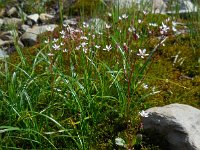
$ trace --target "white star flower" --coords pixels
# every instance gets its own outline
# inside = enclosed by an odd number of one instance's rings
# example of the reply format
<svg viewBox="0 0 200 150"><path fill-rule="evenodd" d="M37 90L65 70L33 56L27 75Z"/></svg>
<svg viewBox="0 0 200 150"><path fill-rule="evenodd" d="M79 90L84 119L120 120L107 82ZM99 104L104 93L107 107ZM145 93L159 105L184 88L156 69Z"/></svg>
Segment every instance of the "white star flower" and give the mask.
<svg viewBox="0 0 200 150"><path fill-rule="evenodd" d="M54 43L58 42L58 38L54 38L53 40L53 44Z"/></svg>
<svg viewBox="0 0 200 150"><path fill-rule="evenodd" d="M47 40L44 41L44 43L48 44L50 42L48 38Z"/></svg>
<svg viewBox="0 0 200 150"><path fill-rule="evenodd" d="M158 25L155 23L149 23L149 26L157 27Z"/></svg>
<svg viewBox="0 0 200 150"><path fill-rule="evenodd" d="M95 48L99 49L101 46L97 45L95 45Z"/></svg>
<svg viewBox="0 0 200 150"><path fill-rule="evenodd" d="M170 28L162 22L162 26L160 26L161 31L159 32L162 34L167 33L167 32Z"/></svg>
<svg viewBox="0 0 200 150"><path fill-rule="evenodd" d="M148 89L148 85L144 83L142 85L144 89Z"/></svg>
<svg viewBox="0 0 200 150"><path fill-rule="evenodd" d="M69 51L66 49L63 50L64 53Z"/></svg>
<svg viewBox="0 0 200 150"><path fill-rule="evenodd" d="M85 22L83 22L83 26L84 28L88 28L89 26L89 24Z"/></svg>
<svg viewBox="0 0 200 150"><path fill-rule="evenodd" d="M60 45L55 44L51 47L55 50L59 50L60 49Z"/></svg>
<svg viewBox="0 0 200 150"><path fill-rule="evenodd" d="M128 15L127 14L123 14L122 17L123 19L127 19L128 17Z"/></svg>
<svg viewBox="0 0 200 150"><path fill-rule="evenodd" d="M106 45L106 48L102 49L106 51L110 51L112 48L112 46L110 45Z"/></svg>
<svg viewBox="0 0 200 150"><path fill-rule="evenodd" d="M144 54L146 53L146 49L140 50L142 49L139 49L139 53L137 55L141 57L142 58L146 57L144 56L149 56L149 54Z"/></svg>
<svg viewBox="0 0 200 150"><path fill-rule="evenodd" d="M143 109L140 113L139 111L140 116L145 117L149 117L149 113L144 111Z"/></svg>
<svg viewBox="0 0 200 150"><path fill-rule="evenodd" d="M105 25L106 29L112 28L111 27L111 25L109 25L106 23Z"/></svg>
<svg viewBox="0 0 200 150"><path fill-rule="evenodd" d="M63 29L60 33L61 35L65 35L65 31Z"/></svg>
<svg viewBox="0 0 200 150"><path fill-rule="evenodd" d="M128 30L130 32L135 32L137 30L133 27L129 27Z"/></svg>
<svg viewBox="0 0 200 150"><path fill-rule="evenodd" d="M52 56L54 56L54 54L50 53L46 54L51 57Z"/></svg>
<svg viewBox="0 0 200 150"><path fill-rule="evenodd" d="M110 18L112 15L109 11L107 14Z"/></svg>
<svg viewBox="0 0 200 150"><path fill-rule="evenodd" d="M80 39L83 40L87 40L89 39L85 36L81 36Z"/></svg>
<svg viewBox="0 0 200 150"><path fill-rule="evenodd" d="M141 19L138 19L138 22L139 24L143 22L142 21Z"/></svg>
<svg viewBox="0 0 200 150"><path fill-rule="evenodd" d="M82 41L81 45L83 48L89 43L83 42Z"/></svg>

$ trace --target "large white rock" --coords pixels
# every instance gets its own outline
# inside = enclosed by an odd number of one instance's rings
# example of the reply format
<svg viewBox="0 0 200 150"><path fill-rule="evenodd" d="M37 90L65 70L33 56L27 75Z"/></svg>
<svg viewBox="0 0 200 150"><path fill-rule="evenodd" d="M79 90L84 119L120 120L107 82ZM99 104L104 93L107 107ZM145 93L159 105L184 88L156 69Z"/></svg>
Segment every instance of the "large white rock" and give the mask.
<svg viewBox="0 0 200 150"><path fill-rule="evenodd" d="M160 133L165 136L166 140L168 141L170 145L169 149L172 150L200 150L200 110L188 105L180 104L171 104L163 107L155 107L147 110L145 111L149 113L149 117L146 117L142 118L142 119L144 130L150 129Z"/></svg>

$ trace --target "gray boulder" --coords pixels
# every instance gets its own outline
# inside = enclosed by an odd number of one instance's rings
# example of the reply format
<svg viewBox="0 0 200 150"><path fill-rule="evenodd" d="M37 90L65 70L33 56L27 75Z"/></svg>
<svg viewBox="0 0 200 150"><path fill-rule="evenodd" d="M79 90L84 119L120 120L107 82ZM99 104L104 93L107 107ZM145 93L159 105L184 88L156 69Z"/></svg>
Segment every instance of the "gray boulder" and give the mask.
<svg viewBox="0 0 200 150"><path fill-rule="evenodd" d="M146 110L147 113L149 113L149 117L143 117L142 120L144 130L148 131L150 130L156 133L158 132L159 133L165 137L165 140L167 140L169 144L169 149L172 150L200 150L200 110L188 105L180 104L172 104L162 107L156 107ZM156 134L153 135L156 136Z"/></svg>

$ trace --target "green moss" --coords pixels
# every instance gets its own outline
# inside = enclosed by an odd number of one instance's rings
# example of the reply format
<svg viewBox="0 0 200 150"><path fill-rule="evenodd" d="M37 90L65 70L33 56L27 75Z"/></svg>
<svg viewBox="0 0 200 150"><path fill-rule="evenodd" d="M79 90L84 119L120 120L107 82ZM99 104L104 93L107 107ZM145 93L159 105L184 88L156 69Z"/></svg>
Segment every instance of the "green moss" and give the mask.
<svg viewBox="0 0 200 150"><path fill-rule="evenodd" d="M191 105L200 108L199 97L200 99L200 80L199 76L200 74L200 70L198 60L200 55L200 51L198 41L194 40L188 35L183 35L185 36L176 37L170 36L166 43L166 47L160 47L156 53L154 58L154 62L152 65L148 76L149 78L148 82L153 86L156 86L161 92L156 96L152 100L152 98L146 100L146 105L151 106L160 106L172 103L183 103ZM176 62L174 57L178 55ZM191 43L193 46L192 48Z"/></svg>

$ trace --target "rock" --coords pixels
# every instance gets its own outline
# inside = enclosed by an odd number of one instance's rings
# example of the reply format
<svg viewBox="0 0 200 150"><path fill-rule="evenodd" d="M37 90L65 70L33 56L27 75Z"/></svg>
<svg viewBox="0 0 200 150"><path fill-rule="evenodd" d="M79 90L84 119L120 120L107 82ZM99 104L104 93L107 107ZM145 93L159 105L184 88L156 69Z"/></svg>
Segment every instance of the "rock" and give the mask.
<svg viewBox="0 0 200 150"><path fill-rule="evenodd" d="M1 8L0 13L0 17L4 17L5 15L5 11L6 13L5 8Z"/></svg>
<svg viewBox="0 0 200 150"><path fill-rule="evenodd" d="M18 12L16 7L12 7L6 12L7 16L12 17L17 17L18 16Z"/></svg>
<svg viewBox="0 0 200 150"><path fill-rule="evenodd" d="M24 33L25 32L29 29L31 28L31 27L25 24L23 24L22 26L21 24L21 29Z"/></svg>
<svg viewBox="0 0 200 150"><path fill-rule="evenodd" d="M0 47L5 49L3 50L8 53L6 54L10 54L15 51L16 51L15 44L13 39L7 40L0 39ZM17 43L19 47L24 47L23 43L19 40L18 39Z"/></svg>
<svg viewBox="0 0 200 150"><path fill-rule="evenodd" d="M2 32L0 35L0 47L9 45L14 43L12 33L12 31L5 31L7 32Z"/></svg>
<svg viewBox="0 0 200 150"><path fill-rule="evenodd" d="M49 30L48 28L52 29L53 30L57 27L59 26L55 24L49 24L49 25L35 26L34 26L31 28L27 29L27 32L33 33L38 35L45 32Z"/></svg>
<svg viewBox="0 0 200 150"><path fill-rule="evenodd" d="M30 14L32 15L28 15L27 18L28 19L30 19L34 25L35 24L37 23L39 18L39 14Z"/></svg>
<svg viewBox="0 0 200 150"><path fill-rule="evenodd" d="M4 22L4 20L0 18L0 29L3 24Z"/></svg>
<svg viewBox="0 0 200 150"><path fill-rule="evenodd" d="M24 45L21 40L21 39L18 40L18 44L22 49L24 46Z"/></svg>
<svg viewBox="0 0 200 150"><path fill-rule="evenodd" d="M0 39L4 41L8 41L13 39L12 36L5 34L1 34L0 37Z"/></svg>
<svg viewBox="0 0 200 150"><path fill-rule="evenodd" d="M15 31L16 33L16 30L8 30L10 31L5 31L0 33L0 37L5 36L5 35L12 36Z"/></svg>
<svg viewBox="0 0 200 150"><path fill-rule="evenodd" d="M1 39L0 40L0 47L12 44L14 42L12 40L6 41L5 41Z"/></svg>
<svg viewBox="0 0 200 150"><path fill-rule="evenodd" d="M171 5L171 10L170 10L166 13L171 14L175 14L177 13L176 8L181 8L177 11L181 14L184 14L193 12L197 12L198 9L197 6L196 6L189 0L179 0L178 3L173 2Z"/></svg>
<svg viewBox="0 0 200 150"><path fill-rule="evenodd" d="M22 19L16 18L6 18L2 19L4 20L4 25L9 26L18 26L18 27L23 24L21 23L23 22Z"/></svg>
<svg viewBox="0 0 200 150"><path fill-rule="evenodd" d="M37 36L39 35L29 32L25 32L21 37L22 43L26 46L32 46L36 44L37 42Z"/></svg>
<svg viewBox="0 0 200 150"><path fill-rule="evenodd" d="M44 23L49 22L54 18L54 16L49 14L43 13L41 13L39 17L40 20L42 20L40 21Z"/></svg>
<svg viewBox="0 0 200 150"><path fill-rule="evenodd" d="M26 46L32 46L36 44L38 35L39 35L50 30L48 29L49 27L52 31L53 30L57 27L58 27L58 25L52 24L50 25L35 26L32 28L28 28L25 33L21 36L22 43Z"/></svg>
<svg viewBox="0 0 200 150"><path fill-rule="evenodd" d="M162 1L164 0L153 0L152 3L152 12L155 13L166 14L166 12L167 6L165 2Z"/></svg>
<svg viewBox="0 0 200 150"><path fill-rule="evenodd" d="M31 27L35 24L34 23L32 20L28 19L25 21L25 24Z"/></svg>
<svg viewBox="0 0 200 150"><path fill-rule="evenodd" d="M128 8L132 6L132 4L138 6L138 9L144 11L142 10L151 11L154 13L159 13L164 14L168 13L169 14L173 14L177 13L177 7L181 9L178 12L178 13L182 14L183 13L193 12L197 12L197 8L198 9L191 0L178 0L174 1L170 0L105 0L105 2L109 4L109 3L113 4L117 6L119 5L119 8Z"/></svg>
<svg viewBox="0 0 200 150"><path fill-rule="evenodd" d="M4 60L4 59L9 57L7 54L4 50L0 49L0 60Z"/></svg>
<svg viewBox="0 0 200 150"><path fill-rule="evenodd" d="M145 112L149 113L149 117L146 117L142 118L143 128L148 132L150 129L153 133L154 131L153 136L155 136L157 132L164 136L166 141L170 144L168 149L173 150L200 150L200 110L188 105L180 104L172 104L162 107L154 107L147 110Z"/></svg>
<svg viewBox="0 0 200 150"><path fill-rule="evenodd" d="M4 51L8 53L6 54L10 54L16 50L14 40L15 40L13 36L13 32L15 31L9 31L1 33L0 38L0 47L4 48ZM19 47L24 47L24 46L20 40L18 40L17 43ZM16 38L18 35L19 34L15 32L16 36L15 34Z"/></svg>

